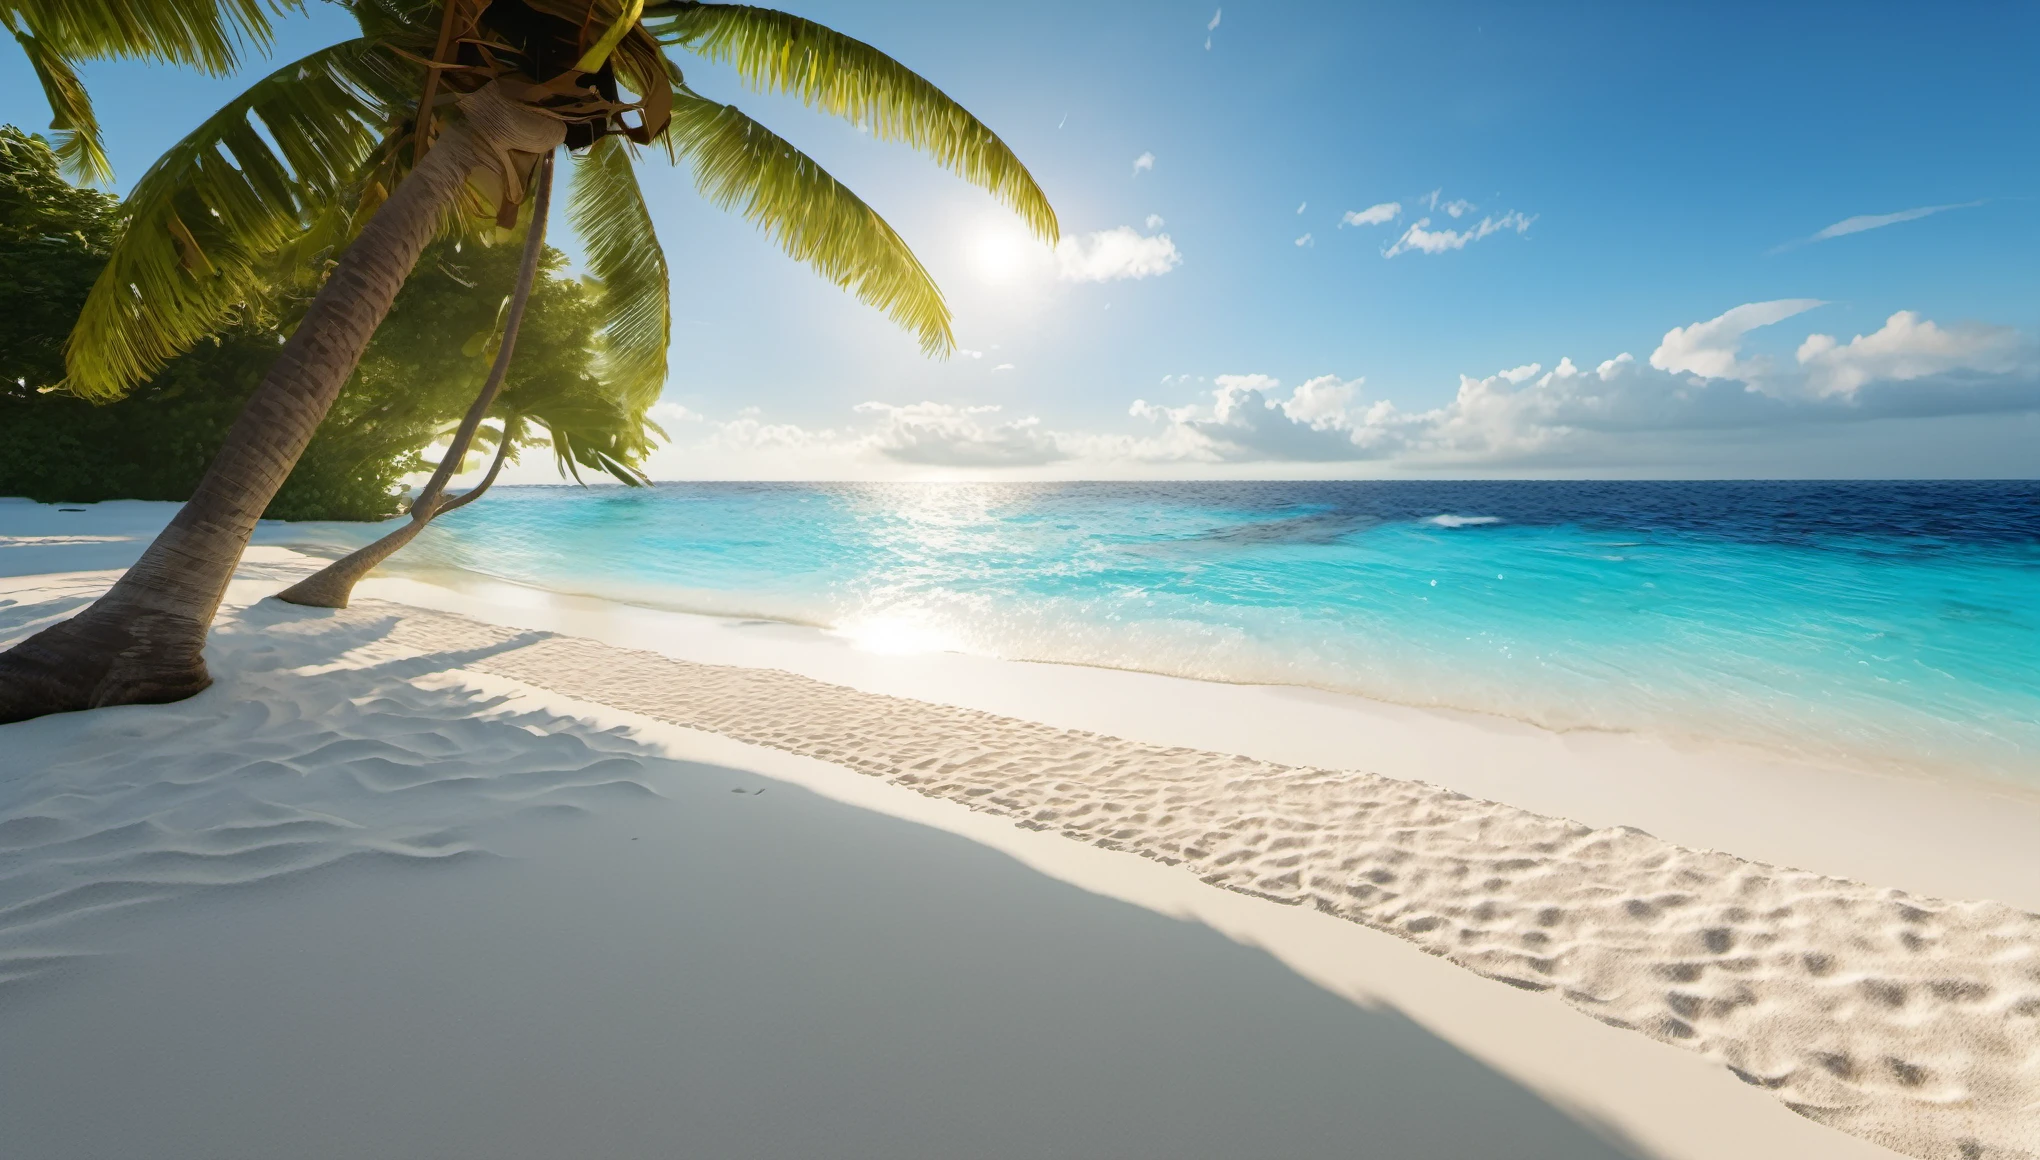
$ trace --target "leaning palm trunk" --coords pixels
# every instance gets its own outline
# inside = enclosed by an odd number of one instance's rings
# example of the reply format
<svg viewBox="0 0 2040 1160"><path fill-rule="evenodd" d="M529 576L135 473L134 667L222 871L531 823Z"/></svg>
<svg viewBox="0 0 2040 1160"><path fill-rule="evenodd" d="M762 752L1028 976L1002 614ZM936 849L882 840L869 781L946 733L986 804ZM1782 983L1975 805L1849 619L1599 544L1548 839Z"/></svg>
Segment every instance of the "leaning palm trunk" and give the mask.
<svg viewBox="0 0 2040 1160"><path fill-rule="evenodd" d="M453 126L378 210L343 256L229 433L191 500L106 595L78 615L33 636L0 656L0 723L56 712L119 704L168 702L192 695L211 683L202 654L208 628L259 516L280 488L353 369L418 257L458 198L466 180L485 166L509 168L513 154L546 155L565 139L561 122L519 103L492 84L462 100L465 119ZM516 189L516 175L502 173L505 189Z"/></svg>
<svg viewBox="0 0 2040 1160"><path fill-rule="evenodd" d="M513 418L504 422L496 453L488 471L479 483L459 496L440 505L434 513L433 519L445 515L478 499L485 494L498 478L521 428L519 419Z"/></svg>
<svg viewBox="0 0 2040 1160"><path fill-rule="evenodd" d="M550 199L553 155L547 154L540 163L536 180L536 201L500 345L486 380L429 481L410 506L408 522L399 529L329 565L277 595L279 599L293 604L337 608L347 607L355 583L416 537L431 520L472 500L495 481L509 449L512 433L507 422L490 473L479 486L448 503L440 500L457 467L465 461L481 423L501 390L539 265Z"/></svg>

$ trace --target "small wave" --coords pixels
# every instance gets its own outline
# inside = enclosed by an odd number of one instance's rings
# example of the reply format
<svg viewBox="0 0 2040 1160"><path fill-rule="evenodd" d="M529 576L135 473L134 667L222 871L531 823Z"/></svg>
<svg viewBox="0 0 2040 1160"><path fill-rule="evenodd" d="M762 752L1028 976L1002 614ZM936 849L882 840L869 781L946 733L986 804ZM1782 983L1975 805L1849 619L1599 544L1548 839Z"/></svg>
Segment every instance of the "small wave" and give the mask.
<svg viewBox="0 0 2040 1160"><path fill-rule="evenodd" d="M1468 516L1447 513L1434 516L1422 521L1427 524L1445 528L1453 528L1494 524L1501 523L1500 517L1486 516Z"/></svg>

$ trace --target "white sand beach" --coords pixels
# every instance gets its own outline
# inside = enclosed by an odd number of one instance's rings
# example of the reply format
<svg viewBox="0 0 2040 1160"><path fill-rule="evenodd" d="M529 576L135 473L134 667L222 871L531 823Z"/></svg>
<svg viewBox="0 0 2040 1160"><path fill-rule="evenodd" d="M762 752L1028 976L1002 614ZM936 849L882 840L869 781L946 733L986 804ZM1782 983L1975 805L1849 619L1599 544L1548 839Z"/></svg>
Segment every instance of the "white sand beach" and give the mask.
<svg viewBox="0 0 2040 1160"><path fill-rule="evenodd" d="M188 702L54 717L0 727L0 1089L0 1154L11 1156L1295 1156L2028 1157L2040 1155L2040 794L2009 784L1901 779L1608 733L1567 734L1314 692L940 654L884 655L808 628L685 616L459 576L372 578L338 614L263 600L312 565L271 528L246 557L208 654L216 685ZM0 644L89 602L170 514L170 505L0 505Z"/></svg>

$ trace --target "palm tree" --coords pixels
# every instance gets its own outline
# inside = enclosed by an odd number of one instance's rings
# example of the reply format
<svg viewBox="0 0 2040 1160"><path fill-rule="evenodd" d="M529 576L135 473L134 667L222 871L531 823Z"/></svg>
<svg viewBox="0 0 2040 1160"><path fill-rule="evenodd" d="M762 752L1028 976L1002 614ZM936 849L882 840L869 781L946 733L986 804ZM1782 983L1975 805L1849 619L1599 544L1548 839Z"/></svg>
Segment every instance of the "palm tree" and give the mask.
<svg viewBox="0 0 2040 1160"><path fill-rule="evenodd" d="M541 258L553 177L553 157L549 152L538 164L532 213L515 285L508 301L502 336L488 375L430 479L409 507L409 521L401 528L344 557L277 595L285 602L311 606L346 607L356 582L418 535L431 520L479 498L496 480L517 436L510 418L506 417L493 464L481 483L455 499L441 501L444 490L466 457L504 383Z"/></svg>
<svg viewBox="0 0 2040 1160"><path fill-rule="evenodd" d="M651 450L650 433L664 434L643 413L649 400L620 397L610 384L585 376L572 380L544 379L500 396L535 280L548 213L552 175L549 156L542 167L517 279L505 308L491 370L428 482L410 504L408 523L277 594L281 601L309 606L346 607L357 582L417 536L429 522L475 501L488 491L519 447L531 441L551 443L560 472L579 481L581 465L605 472L628 486L643 486L651 482L634 465ZM495 441L497 450L482 481L457 497L441 500L445 489L477 441ZM500 431L492 435L479 425L493 411L501 421Z"/></svg>
<svg viewBox="0 0 2040 1160"><path fill-rule="evenodd" d="M207 630L252 529L343 384L425 244L460 211L493 211L499 224L513 224L539 160L564 145L578 153L568 211L606 292L608 376L651 396L663 386L668 329L666 266L634 175L639 147L657 145L674 163L689 162L704 196L755 221L786 251L912 331L931 355L954 349L942 294L898 234L871 208L798 150L736 109L695 93L666 48L729 64L752 89L784 93L919 149L1011 207L1048 243L1058 236L1054 212L1032 177L997 136L928 81L868 45L793 15L745 6L645 0L348 0L364 35L312 53L264 77L166 153L137 184L125 207L127 229L87 302L66 357L70 388L88 397L115 397L219 325L249 298L259 269L281 249L325 237L344 249L191 499L138 561L95 605L0 654L0 722L92 706L181 700L210 683L201 653Z"/></svg>

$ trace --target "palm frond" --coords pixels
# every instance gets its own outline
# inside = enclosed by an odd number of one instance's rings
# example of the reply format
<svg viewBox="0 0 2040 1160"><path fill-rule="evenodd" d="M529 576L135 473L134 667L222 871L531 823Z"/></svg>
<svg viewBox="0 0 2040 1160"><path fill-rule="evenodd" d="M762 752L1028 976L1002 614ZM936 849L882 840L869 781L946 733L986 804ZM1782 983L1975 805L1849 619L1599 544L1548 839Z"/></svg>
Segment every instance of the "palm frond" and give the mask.
<svg viewBox="0 0 2040 1160"><path fill-rule="evenodd" d="M237 66L244 48L267 49L273 38L273 18L302 10L298 0L6 0L28 29L66 57L77 59L112 57L156 59L224 76Z"/></svg>
<svg viewBox="0 0 2040 1160"><path fill-rule="evenodd" d="M646 417L646 406L619 397L608 383L585 377L567 382L528 384L502 394L491 413L501 419L514 442L511 459L526 446L550 446L559 474L581 483L580 467L606 472L627 485L640 486L650 482L639 466L654 448L653 436L665 433Z"/></svg>
<svg viewBox="0 0 2040 1160"><path fill-rule="evenodd" d="M257 292L262 259L297 237L344 194L378 142L391 113L416 87L418 70L364 38L321 49L260 79L165 153L137 183L123 206L124 232L88 297L67 348L68 387L86 398L113 399L155 373L171 358L216 329Z"/></svg>
<svg viewBox="0 0 2040 1160"><path fill-rule="evenodd" d="M650 448L640 449L609 431L593 430L576 425L572 420L538 418L546 428L558 471L578 483L584 483L579 468L584 467L607 473L628 486L646 486L651 481L637 465Z"/></svg>
<svg viewBox="0 0 2040 1160"><path fill-rule="evenodd" d="M692 164L700 193L721 208L736 209L767 232L782 249L915 334L926 353L944 356L954 348L949 310L938 287L901 237L866 203L793 146L741 112L680 87L674 94L674 118L665 140L676 161L683 156Z"/></svg>
<svg viewBox="0 0 2040 1160"><path fill-rule="evenodd" d="M114 175L104 151L100 128L89 96L68 60L45 40L25 31L15 30L15 36L30 61L52 113L51 127L54 151L73 180L80 183L110 183Z"/></svg>
<svg viewBox="0 0 2040 1160"><path fill-rule="evenodd" d="M646 7L644 22L661 40L731 66L755 90L792 94L810 106L867 127L876 137L905 142L1006 203L1045 241L1053 245L1060 234L1054 209L1029 172L1000 138L936 86L872 46L805 19L782 12L749 6L669 0Z"/></svg>
<svg viewBox="0 0 2040 1160"><path fill-rule="evenodd" d="M665 385L670 334L669 277L667 265L637 179L630 146L620 137L607 136L576 160L568 207L569 221L586 245L589 272L601 283L606 377L632 399L654 402Z"/></svg>

